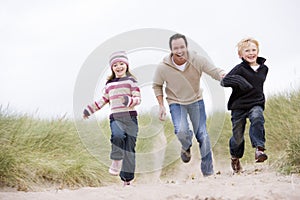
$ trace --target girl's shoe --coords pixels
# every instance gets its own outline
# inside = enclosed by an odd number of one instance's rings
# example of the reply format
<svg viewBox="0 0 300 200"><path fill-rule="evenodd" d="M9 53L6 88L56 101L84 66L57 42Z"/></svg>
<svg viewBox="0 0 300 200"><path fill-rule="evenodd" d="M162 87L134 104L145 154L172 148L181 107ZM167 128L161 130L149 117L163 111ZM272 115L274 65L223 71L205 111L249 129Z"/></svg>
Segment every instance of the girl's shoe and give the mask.
<svg viewBox="0 0 300 200"><path fill-rule="evenodd" d="M131 181L124 181L123 187L124 185L124 187L127 186L131 185Z"/></svg>
<svg viewBox="0 0 300 200"><path fill-rule="evenodd" d="M109 173L114 176L118 176L120 172L122 165L122 160L112 160L112 163L109 169Z"/></svg>

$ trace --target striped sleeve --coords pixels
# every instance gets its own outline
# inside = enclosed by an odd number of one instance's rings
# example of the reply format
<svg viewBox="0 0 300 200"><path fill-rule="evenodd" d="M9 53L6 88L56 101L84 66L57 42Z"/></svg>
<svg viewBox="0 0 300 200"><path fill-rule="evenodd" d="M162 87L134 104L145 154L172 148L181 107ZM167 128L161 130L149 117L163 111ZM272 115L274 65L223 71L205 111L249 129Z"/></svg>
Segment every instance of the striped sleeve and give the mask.
<svg viewBox="0 0 300 200"><path fill-rule="evenodd" d="M106 104L109 102L109 98L107 92L106 94L106 90L104 90L104 93L101 99L89 105L84 109L83 114L88 117L89 116L99 110Z"/></svg>
<svg viewBox="0 0 300 200"><path fill-rule="evenodd" d="M103 94L102 97L98 100L94 102L95 106L96 106L96 110L100 110L102 107L108 103L109 103L109 94L107 88L107 84L103 90Z"/></svg>
<svg viewBox="0 0 300 200"><path fill-rule="evenodd" d="M138 86L136 81L132 81L131 90L131 95L132 93L131 100L131 105L130 103L129 107L133 107L140 104L141 102L141 97L140 88Z"/></svg>
<svg viewBox="0 0 300 200"><path fill-rule="evenodd" d="M130 94L123 96L124 99L123 104L123 105L127 107L131 107L131 108L135 106L140 104L141 102L140 88L138 87L137 82L135 79L131 78L127 79L130 80Z"/></svg>

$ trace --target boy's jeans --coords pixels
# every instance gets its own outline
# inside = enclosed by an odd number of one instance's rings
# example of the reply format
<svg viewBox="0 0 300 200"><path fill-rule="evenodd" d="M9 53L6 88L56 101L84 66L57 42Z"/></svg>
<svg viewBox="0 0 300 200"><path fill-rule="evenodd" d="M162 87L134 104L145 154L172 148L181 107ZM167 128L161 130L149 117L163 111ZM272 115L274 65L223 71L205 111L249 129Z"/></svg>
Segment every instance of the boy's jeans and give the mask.
<svg viewBox="0 0 300 200"><path fill-rule="evenodd" d="M243 157L244 151L245 142L244 139L244 134L246 122L246 118L249 118L250 122L250 127L249 134L252 147L265 147L265 136L264 123L263 108L259 106L255 106L249 110L231 110L232 132L233 134L229 141L230 153L232 157L241 158Z"/></svg>
<svg viewBox="0 0 300 200"><path fill-rule="evenodd" d="M114 119L110 119L111 137L111 142L112 146L110 157L113 160L123 160L122 168L120 174L121 179L124 181L130 181L134 179L135 165L136 164L135 157L135 153L136 139L138 131L138 124L136 116L127 116L123 117Z"/></svg>
<svg viewBox="0 0 300 200"><path fill-rule="evenodd" d="M213 174L212 154L211 149L210 139L206 129L206 115L205 108L203 100L187 105L175 104L170 104L169 106L174 128L175 133L182 146L183 149L186 150L191 147L192 143L193 133L189 128L188 120L186 119L188 114L192 123L195 136L198 142L201 155L201 170L204 176L207 176Z"/></svg>

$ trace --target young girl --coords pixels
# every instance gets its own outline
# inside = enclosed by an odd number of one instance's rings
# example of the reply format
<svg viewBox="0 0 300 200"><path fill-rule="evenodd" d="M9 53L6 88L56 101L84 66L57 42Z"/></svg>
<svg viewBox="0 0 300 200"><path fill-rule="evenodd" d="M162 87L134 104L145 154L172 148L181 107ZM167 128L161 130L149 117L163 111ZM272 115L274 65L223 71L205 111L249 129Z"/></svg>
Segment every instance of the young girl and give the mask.
<svg viewBox="0 0 300 200"><path fill-rule="evenodd" d="M128 57L124 51L119 51L112 54L109 61L112 73L108 78L102 98L98 101L96 101L92 104L87 106L83 113L83 117L87 118L92 114L102 108L105 104L109 103L111 108L110 120L111 136L111 151L110 158L112 159L112 163L109 169L109 173L115 176L119 175L124 182L124 185L130 185L130 182L134 179L135 165L135 153L136 139L138 131L137 113L134 107L140 104L141 100L139 87L137 86L137 82L134 76L129 71Z"/></svg>
<svg viewBox="0 0 300 200"><path fill-rule="evenodd" d="M242 61L242 62L233 68L224 78L221 82L221 85L227 87L232 87L232 93L228 102L228 109L231 110L232 130L232 136L230 139L229 143L231 158L231 164L232 168L235 173L240 172L242 169L239 159L243 157L245 143L244 138L244 134L246 122L246 118L249 118L250 122L250 128L249 133L252 146L255 150L255 158L256 162L263 162L269 157L264 153L265 147L265 140L264 117L263 113L265 106L265 96L263 90L263 86L268 73L268 68L265 64L266 59L262 57L258 57L259 49L259 45L258 41L252 38L247 38L240 41L237 46L238 48L238 54Z"/></svg>

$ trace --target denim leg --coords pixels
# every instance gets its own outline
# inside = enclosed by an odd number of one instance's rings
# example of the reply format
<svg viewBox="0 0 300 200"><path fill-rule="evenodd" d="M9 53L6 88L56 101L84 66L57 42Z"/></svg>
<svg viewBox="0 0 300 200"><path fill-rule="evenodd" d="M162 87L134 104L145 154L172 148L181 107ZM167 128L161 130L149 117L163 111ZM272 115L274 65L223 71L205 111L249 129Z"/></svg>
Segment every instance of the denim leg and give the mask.
<svg viewBox="0 0 300 200"><path fill-rule="evenodd" d="M249 112L250 128L249 132L251 143L253 147L265 147L265 132L264 125L265 119L264 121L263 111L262 107L258 106L254 106Z"/></svg>
<svg viewBox="0 0 300 200"><path fill-rule="evenodd" d="M135 167L136 163L135 159L135 155L136 139L138 131L138 127L137 118L134 116L127 116L129 117L124 117L113 120L111 120L111 128L112 132L111 141L112 144L111 159L118 160L123 159L122 170L121 168L120 176L123 181L131 181L134 177Z"/></svg>
<svg viewBox="0 0 300 200"><path fill-rule="evenodd" d="M123 151L125 144L125 140L126 136L124 131L122 127L122 123L117 120L110 120L111 136L111 140L110 138L111 144L111 149L110 158L113 160L122 160L124 156L124 151Z"/></svg>
<svg viewBox="0 0 300 200"><path fill-rule="evenodd" d="M184 105L176 104L172 104L169 106L172 119L174 128L174 131L177 137L181 144L183 149L186 150L191 147L192 143L192 139L193 135L192 131L189 129L189 125L187 119L187 113L186 106Z"/></svg>
<svg viewBox="0 0 300 200"><path fill-rule="evenodd" d="M246 122L247 114L248 112L245 110L232 110L231 114L232 128L232 132L233 134L229 141L230 153L232 157L241 158L243 157L244 151L245 142L244 139L244 134Z"/></svg>
<svg viewBox="0 0 300 200"><path fill-rule="evenodd" d="M130 181L134 179L134 175L136 163L135 151L137 134L138 132L138 126L137 117L133 116L131 117L130 117L126 123L127 124L126 129L125 128L127 134L126 135L125 143L124 156L122 168L120 174L121 179L124 181Z"/></svg>
<svg viewBox="0 0 300 200"><path fill-rule="evenodd" d="M190 119L192 123L195 136L199 144L199 148L201 156L201 170L204 176L213 174L214 173L213 169L212 154L210 139L207 131L206 124L206 115L204 102L205 101L201 100L192 104L188 105L188 111Z"/></svg>

